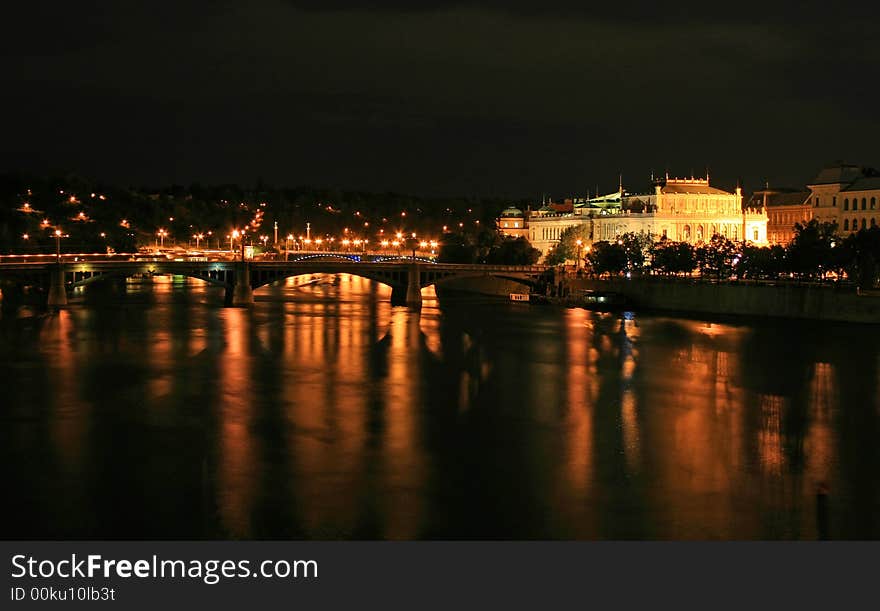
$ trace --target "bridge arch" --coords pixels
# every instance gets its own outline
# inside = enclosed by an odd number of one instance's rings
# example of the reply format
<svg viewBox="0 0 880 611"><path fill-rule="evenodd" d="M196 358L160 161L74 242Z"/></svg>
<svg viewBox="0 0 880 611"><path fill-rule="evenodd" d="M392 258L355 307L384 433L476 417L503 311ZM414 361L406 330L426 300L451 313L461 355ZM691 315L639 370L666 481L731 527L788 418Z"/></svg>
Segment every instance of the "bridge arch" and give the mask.
<svg viewBox="0 0 880 611"><path fill-rule="evenodd" d="M328 275L336 275L345 274L363 278L383 284L393 289L407 286L407 269L387 271L383 270L371 270L368 264L363 264L363 268L351 269L290 269L268 270L250 270L250 277L251 289L256 289L294 277L305 276L312 276L321 274Z"/></svg>
<svg viewBox="0 0 880 611"><path fill-rule="evenodd" d="M85 286L92 283L121 278L144 276L158 276L163 275L182 276L200 280L208 284L228 289L234 287L234 274L225 269L215 270L181 269L163 269L158 266L139 269L119 270L92 270L84 269L80 270L74 269L65 270L65 284L71 288Z"/></svg>
<svg viewBox="0 0 880 611"><path fill-rule="evenodd" d="M429 272L423 273L423 277L420 283L421 288L433 285L441 285L445 283L463 279L477 279L490 277L514 282L530 288L536 287L538 283L535 279L529 277L502 273L462 273L460 272L449 274L438 273L435 277Z"/></svg>

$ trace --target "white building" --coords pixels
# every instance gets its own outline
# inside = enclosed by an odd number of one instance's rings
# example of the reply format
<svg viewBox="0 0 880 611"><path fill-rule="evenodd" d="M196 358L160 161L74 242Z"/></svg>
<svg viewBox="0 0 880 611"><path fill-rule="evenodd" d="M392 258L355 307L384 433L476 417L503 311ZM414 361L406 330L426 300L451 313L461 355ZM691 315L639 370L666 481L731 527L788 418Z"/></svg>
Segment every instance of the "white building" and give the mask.
<svg viewBox="0 0 880 611"><path fill-rule="evenodd" d="M529 219L529 240L545 255L555 246L564 230L573 225L588 224L590 241L612 240L625 233L648 233L658 240L663 238L695 244L707 241L716 233L735 241L746 241L759 245L767 245L767 213L763 207L742 209L742 191L738 186L733 194L711 186L708 178L665 178L654 181L652 192L637 194L628 193L622 187L618 193L589 200L575 205L570 213L540 211Z"/></svg>

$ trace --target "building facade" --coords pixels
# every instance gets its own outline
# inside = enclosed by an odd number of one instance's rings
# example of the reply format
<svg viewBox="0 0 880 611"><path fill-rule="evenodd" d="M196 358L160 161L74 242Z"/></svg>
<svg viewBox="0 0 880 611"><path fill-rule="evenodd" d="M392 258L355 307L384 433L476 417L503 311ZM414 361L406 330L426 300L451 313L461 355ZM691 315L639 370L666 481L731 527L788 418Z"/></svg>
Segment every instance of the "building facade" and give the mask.
<svg viewBox="0 0 880 611"><path fill-rule="evenodd" d="M621 185L620 192L576 203L571 213L559 213L545 212L531 217L529 223L529 239L545 256L555 246L564 230L572 225L589 224L590 241L611 241L625 233L646 233L658 240L663 238L695 244L707 241L716 233L735 241L746 241L760 245L767 244L767 214L764 205L744 208L740 187L733 194L711 186L708 178L665 178L653 181L652 190L645 193L628 193Z"/></svg>
<svg viewBox="0 0 880 611"><path fill-rule="evenodd" d="M518 208L514 207L509 207L504 210L496 221L498 230L505 235L517 238L520 237L528 237L528 215Z"/></svg>
<svg viewBox="0 0 880 611"><path fill-rule="evenodd" d="M808 187L811 193L809 203L813 210L814 217L821 222L836 222L838 233L843 236L851 234L861 229L877 226L880 218L880 172L874 169L845 163L838 163L831 166L823 168Z"/></svg>
<svg viewBox="0 0 880 611"><path fill-rule="evenodd" d="M813 207L811 203L811 195L809 191L780 188L772 188L768 187L755 191L750 199L748 207L756 209L762 207L766 209L768 218L767 229L767 240L769 244L787 245L794 238L794 227L796 223L808 223L813 217Z"/></svg>

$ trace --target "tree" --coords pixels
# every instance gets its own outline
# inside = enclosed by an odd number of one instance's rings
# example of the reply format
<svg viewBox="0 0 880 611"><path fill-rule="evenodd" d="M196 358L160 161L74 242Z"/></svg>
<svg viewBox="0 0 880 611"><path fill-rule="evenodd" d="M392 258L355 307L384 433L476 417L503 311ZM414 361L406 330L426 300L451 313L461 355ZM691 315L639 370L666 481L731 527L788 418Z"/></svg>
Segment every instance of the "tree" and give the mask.
<svg viewBox="0 0 880 611"><path fill-rule="evenodd" d="M484 263L514 265L532 265L540 258L540 251L532 247L526 238L522 237L516 238L505 236L496 230L484 229L475 233L471 232L457 232L445 234L441 241L438 261L449 263Z"/></svg>
<svg viewBox="0 0 880 611"><path fill-rule="evenodd" d="M643 232L629 232L620 236L618 243L622 245L626 254L627 260L627 268L632 271L641 271L644 267L646 262L650 256L653 245L653 239L652 234Z"/></svg>
<svg viewBox="0 0 880 611"><path fill-rule="evenodd" d="M466 234L456 232L446 234L442 237L437 260L441 262L450 263L462 263L471 264L476 262L478 257L478 252L477 248L471 241Z"/></svg>
<svg viewBox="0 0 880 611"><path fill-rule="evenodd" d="M533 265L538 261L541 255L540 250L532 247L528 240L522 236L515 238L506 236L498 245L491 250L486 258L486 263L508 265Z"/></svg>
<svg viewBox="0 0 880 611"><path fill-rule="evenodd" d="M851 235L840 245L835 244L832 256L832 264L836 270L848 269L850 278L856 282L861 289L872 289L880 276L880 228L876 227L866 228Z"/></svg>
<svg viewBox="0 0 880 611"><path fill-rule="evenodd" d="M652 246L652 257L651 268L663 274L689 274L698 266L694 247L686 242L676 242L664 238Z"/></svg>
<svg viewBox="0 0 880 611"><path fill-rule="evenodd" d="M593 273L597 275L622 273L627 267L627 255L624 246L617 242L600 241L593 243L586 257L589 266Z"/></svg>
<svg viewBox="0 0 880 611"><path fill-rule="evenodd" d="M729 278L733 270L734 259L740 254L737 244L726 237L716 233L710 238L709 242L698 246L696 250L696 258L702 274L712 273L718 279Z"/></svg>
<svg viewBox="0 0 880 611"><path fill-rule="evenodd" d="M559 265L564 264L569 261L576 261L578 257L578 252L580 249L580 256L583 258L586 251L586 245L590 243L592 239L591 232L591 225L584 223L571 226L565 229L560 236L559 242L556 246L547 256L546 262L551 265ZM576 240L581 240L582 244L579 250Z"/></svg>
<svg viewBox="0 0 880 611"><path fill-rule="evenodd" d="M794 227L794 237L787 247L787 258L791 270L802 279L822 278L827 270L834 266L830 264L834 255L832 249L838 245L835 236L837 227L836 223L820 222L814 219L806 223L796 223Z"/></svg>
<svg viewBox="0 0 880 611"><path fill-rule="evenodd" d="M775 245L768 247L759 247L752 245L744 245L740 259L736 266L737 275L741 278L757 278L774 279L787 270L786 251L781 245Z"/></svg>

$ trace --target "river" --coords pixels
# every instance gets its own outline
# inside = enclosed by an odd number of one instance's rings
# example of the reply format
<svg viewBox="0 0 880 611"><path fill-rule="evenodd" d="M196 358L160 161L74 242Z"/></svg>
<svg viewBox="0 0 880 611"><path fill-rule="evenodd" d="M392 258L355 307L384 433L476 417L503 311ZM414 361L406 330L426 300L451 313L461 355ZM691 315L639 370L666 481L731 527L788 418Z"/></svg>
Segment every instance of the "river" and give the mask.
<svg viewBox="0 0 880 611"><path fill-rule="evenodd" d="M437 300L427 289L421 313L389 305L390 289L357 276L298 278L257 291L253 309L224 309L222 291L193 280L165 277L129 283L124 294L105 288L75 295L70 308L52 315L23 309L0 318L0 448L4 497L1 539L795 539L880 537L880 330L856 325L769 321L714 322L669 317L603 313L487 300Z"/></svg>

